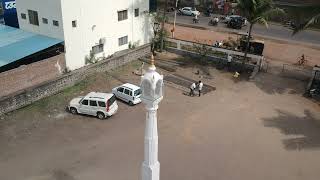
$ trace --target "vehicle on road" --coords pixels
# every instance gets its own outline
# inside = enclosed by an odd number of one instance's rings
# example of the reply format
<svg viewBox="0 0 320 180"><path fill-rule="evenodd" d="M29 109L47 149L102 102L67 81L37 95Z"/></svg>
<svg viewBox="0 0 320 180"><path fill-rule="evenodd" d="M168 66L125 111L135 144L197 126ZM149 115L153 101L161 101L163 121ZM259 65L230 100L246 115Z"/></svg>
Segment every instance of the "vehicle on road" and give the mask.
<svg viewBox="0 0 320 180"><path fill-rule="evenodd" d="M232 16L227 16L221 19L223 20L220 22L223 22L226 24L230 24L228 23L232 20L240 21L242 22L242 26L246 26L248 23L247 19L241 16L237 15L230 15Z"/></svg>
<svg viewBox="0 0 320 180"><path fill-rule="evenodd" d="M104 119L113 115L117 112L118 108L115 95L111 93L110 93L89 92L86 96L80 96L71 100L68 106L68 110L73 114L83 114L88 115L95 116L100 119Z"/></svg>
<svg viewBox="0 0 320 180"><path fill-rule="evenodd" d="M199 19L197 18L193 18L192 22L195 24L199 23Z"/></svg>
<svg viewBox="0 0 320 180"><path fill-rule="evenodd" d="M137 86L129 83L127 83L120 86L116 87L112 89L112 92L117 98L122 100L126 102L130 105L132 106L137 104L141 102L141 99L140 99L142 91L141 91L140 87Z"/></svg>
<svg viewBox="0 0 320 180"><path fill-rule="evenodd" d="M206 11L205 10L203 14L205 15L203 16L210 17L214 12L213 8L207 8Z"/></svg>
<svg viewBox="0 0 320 180"><path fill-rule="evenodd" d="M232 18L231 20L230 18L230 22L229 20L227 26L228 28L237 29L241 29L243 25L243 23L242 19L236 18Z"/></svg>
<svg viewBox="0 0 320 180"><path fill-rule="evenodd" d="M218 25L219 19L218 17L215 17L211 19L210 20L208 24L210 26L214 26Z"/></svg>
<svg viewBox="0 0 320 180"><path fill-rule="evenodd" d="M186 7L179 9L178 14L181 15L196 16L196 15L199 16L200 14L200 12L196 10L196 8L189 7Z"/></svg>

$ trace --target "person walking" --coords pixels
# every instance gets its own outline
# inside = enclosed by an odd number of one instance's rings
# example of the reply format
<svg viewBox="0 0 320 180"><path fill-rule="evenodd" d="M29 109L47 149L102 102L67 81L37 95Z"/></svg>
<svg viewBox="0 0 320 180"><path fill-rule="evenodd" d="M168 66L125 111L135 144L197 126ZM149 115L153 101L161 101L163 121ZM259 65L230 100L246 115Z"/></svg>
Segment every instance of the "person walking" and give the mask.
<svg viewBox="0 0 320 180"><path fill-rule="evenodd" d="M192 84L190 87L190 91L189 96L194 96L195 95L194 90L195 92L196 85L197 84L193 83Z"/></svg>
<svg viewBox="0 0 320 180"><path fill-rule="evenodd" d="M198 84L199 98L201 96L201 92L203 87L203 85L202 81L199 81Z"/></svg>

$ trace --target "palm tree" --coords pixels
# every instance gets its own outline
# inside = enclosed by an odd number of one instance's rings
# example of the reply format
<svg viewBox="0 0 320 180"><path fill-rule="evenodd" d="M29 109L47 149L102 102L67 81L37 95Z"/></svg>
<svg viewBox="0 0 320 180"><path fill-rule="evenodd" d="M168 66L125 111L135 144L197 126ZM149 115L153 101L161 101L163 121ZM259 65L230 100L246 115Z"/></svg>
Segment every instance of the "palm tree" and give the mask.
<svg viewBox="0 0 320 180"><path fill-rule="evenodd" d="M245 63L249 49L250 43L249 45L251 35L252 33L253 26L257 23L264 24L267 28L268 26L267 20L270 15L279 14L284 14L284 10L275 7L273 1L271 0L237 0L237 7L240 11L241 13L247 20L250 24L249 29L248 39L247 37L245 52L244 59L243 63Z"/></svg>
<svg viewBox="0 0 320 180"><path fill-rule="evenodd" d="M293 31L293 35L294 35L306 29L311 25L314 24L320 20L320 5L312 5L308 6L307 6L299 8L299 11L303 13L303 12L307 12L313 14L309 17L303 22L296 26Z"/></svg>

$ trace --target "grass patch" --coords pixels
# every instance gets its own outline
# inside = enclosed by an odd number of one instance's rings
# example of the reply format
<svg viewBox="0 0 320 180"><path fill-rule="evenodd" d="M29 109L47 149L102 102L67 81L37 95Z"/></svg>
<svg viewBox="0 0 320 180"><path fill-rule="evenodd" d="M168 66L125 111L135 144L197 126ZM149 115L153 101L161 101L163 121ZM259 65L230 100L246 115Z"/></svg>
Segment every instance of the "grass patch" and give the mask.
<svg viewBox="0 0 320 180"><path fill-rule="evenodd" d="M70 99L75 95L81 93L79 92L84 91L88 88L89 82L93 82L95 81L91 81L95 78L95 76L91 76L87 78L86 78L73 86L69 87L65 89L61 92L57 94L47 97L33 103L32 104L21 109L23 111L29 111L34 113L37 112L43 112L52 111L53 108L58 108L65 107Z"/></svg>
<svg viewBox="0 0 320 180"><path fill-rule="evenodd" d="M140 67L142 62L137 60L129 63L123 66L121 66L107 73L96 73L90 76L70 87L68 87L63 90L57 94L44 98L29 105L17 111L19 111L26 112L34 114L40 114L44 112L50 112L54 110L52 109L60 109L65 107L71 99L81 94L81 92L86 92L90 86L96 83L97 77L103 75L101 76L105 76L106 79L112 79L111 75L116 77L125 73L130 72L129 70L134 69L136 69Z"/></svg>

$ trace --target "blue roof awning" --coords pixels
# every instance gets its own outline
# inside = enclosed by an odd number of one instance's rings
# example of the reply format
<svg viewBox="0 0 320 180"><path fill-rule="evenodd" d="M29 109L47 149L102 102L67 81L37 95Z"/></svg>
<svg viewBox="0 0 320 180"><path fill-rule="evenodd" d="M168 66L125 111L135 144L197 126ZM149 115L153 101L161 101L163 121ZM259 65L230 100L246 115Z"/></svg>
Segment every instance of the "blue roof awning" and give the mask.
<svg viewBox="0 0 320 180"><path fill-rule="evenodd" d="M3 25L0 25L0 67L8 64L28 56L55 45L64 41L57 39L25 31L15 28Z"/></svg>

